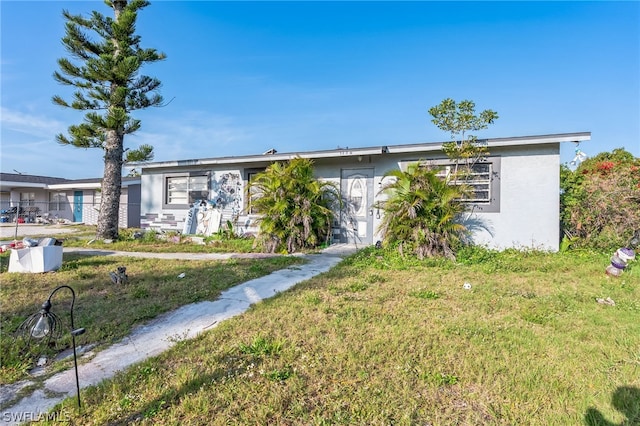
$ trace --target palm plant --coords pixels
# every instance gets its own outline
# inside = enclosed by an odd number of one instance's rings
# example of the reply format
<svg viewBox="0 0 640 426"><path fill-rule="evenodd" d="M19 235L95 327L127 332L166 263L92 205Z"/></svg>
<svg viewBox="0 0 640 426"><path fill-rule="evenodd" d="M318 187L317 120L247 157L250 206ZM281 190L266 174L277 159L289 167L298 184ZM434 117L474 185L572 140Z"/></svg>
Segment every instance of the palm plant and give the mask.
<svg viewBox="0 0 640 426"><path fill-rule="evenodd" d="M302 249L315 247L328 241L334 212L332 208L339 199L339 192L333 183L320 181L314 177L312 160L295 158L287 162L278 162L271 165L263 172L257 175L251 183L252 205L260 216L259 222L260 230L257 241L268 252L283 250L289 253Z"/></svg>
<svg viewBox="0 0 640 426"><path fill-rule="evenodd" d="M450 258L455 258L454 249L462 240L467 230L465 226L457 221L460 214L464 212L465 206L460 200L468 190L464 185L452 185L449 180L439 177L437 170L422 166L418 163L410 164L406 171L392 170L385 175L389 182L381 188L381 193L386 196L385 200L378 203L377 207L385 212L379 230L384 236L384 242L388 245L397 244L401 254L407 246L421 259L440 255Z"/></svg>

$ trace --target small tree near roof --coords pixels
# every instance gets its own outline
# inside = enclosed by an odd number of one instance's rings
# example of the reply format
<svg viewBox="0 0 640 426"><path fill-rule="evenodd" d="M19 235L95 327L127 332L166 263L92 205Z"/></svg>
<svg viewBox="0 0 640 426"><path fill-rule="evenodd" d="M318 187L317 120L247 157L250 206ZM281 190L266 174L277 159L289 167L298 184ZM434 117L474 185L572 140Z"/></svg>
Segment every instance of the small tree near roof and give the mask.
<svg viewBox="0 0 640 426"><path fill-rule="evenodd" d="M443 149L446 154L454 163L455 167L450 178L456 183L461 178L464 182L473 165L488 154L487 148L478 142L477 137L467 132L485 129L499 118L497 112L487 109L476 115L474 102L466 99L457 104L453 99L447 98L438 105L427 110L432 117L432 123L442 130L449 132L452 140L443 144Z"/></svg>

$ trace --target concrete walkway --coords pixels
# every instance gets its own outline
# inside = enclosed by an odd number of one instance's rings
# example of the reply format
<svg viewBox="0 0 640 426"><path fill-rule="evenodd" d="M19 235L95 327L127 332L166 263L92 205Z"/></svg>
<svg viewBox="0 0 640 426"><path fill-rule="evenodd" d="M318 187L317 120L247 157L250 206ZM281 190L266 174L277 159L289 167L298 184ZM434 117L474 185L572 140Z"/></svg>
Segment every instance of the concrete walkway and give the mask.
<svg viewBox="0 0 640 426"><path fill-rule="evenodd" d="M296 265L247 282L224 291L216 301L201 302L184 306L172 312L163 315L146 324L135 329L132 334L116 344L96 353L88 352L80 356L78 370L79 380L81 388L97 384L104 379L111 377L118 371L165 351L178 341L191 338L215 326L224 320L245 312L251 305L268 298L316 275L327 271L341 261L343 257L356 251L356 247L347 245L334 245L319 254L304 255L308 262L303 265ZM0 413L0 423L10 425L37 419L65 398L76 395L75 371L71 368L46 379L40 388L15 402L17 392L34 383L27 381L0 387L0 404L14 403ZM203 260L208 259L225 259L224 255L202 254L185 254L108 252L94 250L86 254L101 255L125 255L143 257L165 257ZM88 250L68 248L64 251L86 251ZM230 258L239 255L226 255Z"/></svg>
<svg viewBox="0 0 640 426"><path fill-rule="evenodd" d="M63 247L63 253L79 253L84 255L105 256L122 256L142 258L176 259L187 260L223 260L235 258L264 258L278 256L277 254L263 253L160 253L138 252L130 252L110 250L72 247Z"/></svg>

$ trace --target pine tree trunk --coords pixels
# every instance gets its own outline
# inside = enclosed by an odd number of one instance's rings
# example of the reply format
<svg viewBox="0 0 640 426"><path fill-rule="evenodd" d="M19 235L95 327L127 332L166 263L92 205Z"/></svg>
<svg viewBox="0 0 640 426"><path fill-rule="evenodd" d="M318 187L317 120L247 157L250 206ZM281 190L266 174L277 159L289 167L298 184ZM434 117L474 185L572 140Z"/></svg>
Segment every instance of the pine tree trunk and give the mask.
<svg viewBox="0 0 640 426"><path fill-rule="evenodd" d="M104 164L105 164L102 185L102 201L98 219L96 239L117 239L119 234L119 213L121 189L122 185L123 146L124 134L120 134L114 130L108 130L106 136L106 140Z"/></svg>
<svg viewBox="0 0 640 426"><path fill-rule="evenodd" d="M124 129L108 129L105 134L104 159L104 171L102 185L102 198L101 207L98 218L96 238L117 240L119 233L119 213L121 189L124 142ZM112 4L116 21L118 20L127 3L125 0L116 0ZM117 103L112 103L110 107L110 114L115 114L115 110L119 108L125 111L124 98ZM121 51L116 38L112 39L116 49L113 54L115 63ZM110 89L112 98L117 91L118 84L112 81Z"/></svg>

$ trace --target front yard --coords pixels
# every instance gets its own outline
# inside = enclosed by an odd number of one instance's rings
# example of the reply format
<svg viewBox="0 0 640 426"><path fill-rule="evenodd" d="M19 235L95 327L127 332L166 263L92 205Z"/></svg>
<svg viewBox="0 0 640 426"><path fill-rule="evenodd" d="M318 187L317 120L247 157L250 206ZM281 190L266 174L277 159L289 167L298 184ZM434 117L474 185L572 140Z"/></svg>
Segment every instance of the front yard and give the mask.
<svg viewBox="0 0 640 426"><path fill-rule="evenodd" d="M106 256L91 256L69 253L64 255L62 267L56 272L36 274L6 273L10 253L0 254L0 303L2 307L0 315L0 347L2 354L2 363L0 367L0 384L6 384L28 377L28 371L40 355L14 340L14 332L29 315L37 312L52 290L60 285L70 285L77 295L74 311L75 326L87 329L77 340L78 345L97 345L96 350L118 341L131 332L133 328L161 314L187 304L205 300L215 300L223 290L249 280L304 261L298 257L280 256L258 259L234 259L214 261L180 260ZM57 293L53 301L56 313L64 322L64 326L68 328L71 295L67 290ZM129 283L125 285L114 285L109 274L121 265L126 267ZM43 350L48 356L71 345L71 337L66 333L55 350Z"/></svg>
<svg viewBox="0 0 640 426"><path fill-rule="evenodd" d="M96 386L82 391L83 410L78 412L73 398L65 401L56 409L73 424L300 424L515 425L640 424L640 266L637 262L618 279L603 274L611 254L579 252L560 254L509 251L502 253L468 250L455 263L437 260L405 261L392 252L370 249L359 252L328 272L258 304L242 315L232 318L194 340L181 342L160 356L141 363ZM141 314L126 315L125 327L114 321L112 327L122 333L132 323L156 313L158 306L152 283L165 283L188 266L183 264L132 265L149 285L99 297L139 304ZM2 292L3 314L3 329L13 329L19 317L43 297L27 296L25 285L3 283ZM101 275L115 265L96 260L70 259L64 272L42 276L53 282L41 283L41 293L66 279L53 278L68 273L78 274L78 280ZM212 295L194 287L220 265L193 264L186 274L195 276L190 286L172 288L172 307ZM106 290L96 283L82 290L77 323L85 322L93 299ZM244 279L247 271L283 265L256 266L253 262L231 265L236 279ZM598 303L608 297L616 304ZM108 333L98 338L104 341L113 337Z"/></svg>

